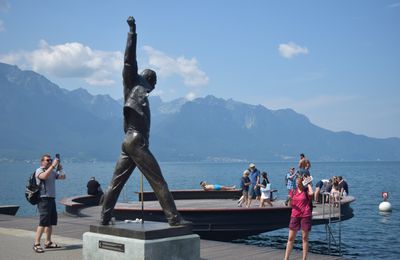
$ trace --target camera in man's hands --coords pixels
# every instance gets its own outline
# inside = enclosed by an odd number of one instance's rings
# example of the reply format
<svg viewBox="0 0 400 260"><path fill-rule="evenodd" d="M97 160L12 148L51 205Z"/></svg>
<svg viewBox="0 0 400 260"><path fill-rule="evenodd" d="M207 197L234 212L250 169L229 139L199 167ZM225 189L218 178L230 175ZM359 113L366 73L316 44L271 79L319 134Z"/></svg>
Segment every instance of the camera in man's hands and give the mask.
<svg viewBox="0 0 400 260"><path fill-rule="evenodd" d="M304 187L308 187L306 186L311 183L313 181L313 177L311 176L310 176L303 178L303 179L302 183Z"/></svg>
<svg viewBox="0 0 400 260"><path fill-rule="evenodd" d="M58 153L56 154L55 155L56 160L57 158L58 163L57 168L57 172L59 172L62 176L64 173L61 166L60 165L61 160L60 159L60 154Z"/></svg>

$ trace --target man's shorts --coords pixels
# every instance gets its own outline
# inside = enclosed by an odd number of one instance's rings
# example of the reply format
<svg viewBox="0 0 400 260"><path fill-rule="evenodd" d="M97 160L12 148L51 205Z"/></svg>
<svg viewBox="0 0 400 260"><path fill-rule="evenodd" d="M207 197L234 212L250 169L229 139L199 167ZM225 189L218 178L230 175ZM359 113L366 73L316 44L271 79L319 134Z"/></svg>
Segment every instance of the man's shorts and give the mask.
<svg viewBox="0 0 400 260"><path fill-rule="evenodd" d="M323 187L323 183L321 180L316 183L316 187L321 189Z"/></svg>
<svg viewBox="0 0 400 260"><path fill-rule="evenodd" d="M310 217L291 217L289 227L289 229L296 231L300 230L300 228L304 231L309 231L311 230L312 222L312 216L308 216Z"/></svg>
<svg viewBox="0 0 400 260"><path fill-rule="evenodd" d="M248 194L249 198L255 198L257 196L261 196L260 188L258 186L255 190L254 187L254 186L252 183L249 187L249 191Z"/></svg>
<svg viewBox="0 0 400 260"><path fill-rule="evenodd" d="M259 197L261 196L261 194L260 187L257 187L255 191L255 195Z"/></svg>
<svg viewBox="0 0 400 260"><path fill-rule="evenodd" d="M58 219L57 215L55 199L53 198L46 197L42 197L39 203L38 204L38 209L40 216L39 226L44 226L49 227L47 226L57 225L57 221Z"/></svg>
<svg viewBox="0 0 400 260"><path fill-rule="evenodd" d="M308 169L306 169L300 168L299 171L301 176L309 177L310 175L310 173Z"/></svg>

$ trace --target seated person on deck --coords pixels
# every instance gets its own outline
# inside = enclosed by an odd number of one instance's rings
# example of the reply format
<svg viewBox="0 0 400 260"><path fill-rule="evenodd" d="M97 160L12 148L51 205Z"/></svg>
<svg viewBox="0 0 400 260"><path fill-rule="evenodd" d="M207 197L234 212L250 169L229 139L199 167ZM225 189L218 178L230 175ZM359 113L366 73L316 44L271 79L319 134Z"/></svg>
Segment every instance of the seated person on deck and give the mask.
<svg viewBox="0 0 400 260"><path fill-rule="evenodd" d="M208 184L204 181L202 181L201 180L200 185L204 190L208 191L215 190L217 191L222 190L222 191L229 190L235 190L236 186L224 186L217 184Z"/></svg>
<svg viewBox="0 0 400 260"><path fill-rule="evenodd" d="M87 184L87 194L89 195L93 195L99 197L101 197L103 194L103 192L99 183L95 178L96 177L91 177Z"/></svg>
<svg viewBox="0 0 400 260"><path fill-rule="evenodd" d="M337 177L335 175L333 178L333 183L332 188L330 194L332 200L335 207L338 207L340 199L340 192L338 182L339 182Z"/></svg>
<svg viewBox="0 0 400 260"><path fill-rule="evenodd" d="M314 193L314 200L316 204L322 203L324 196L323 194L326 192L330 192L332 187L333 181L332 179L326 180L328 179L323 179L319 181L315 184L316 189ZM320 197L321 193L323 195Z"/></svg>
<svg viewBox="0 0 400 260"><path fill-rule="evenodd" d="M348 184L347 183L342 177L343 176L339 176L337 177L338 179L338 186L340 193L340 197L343 197L348 196L349 192Z"/></svg>

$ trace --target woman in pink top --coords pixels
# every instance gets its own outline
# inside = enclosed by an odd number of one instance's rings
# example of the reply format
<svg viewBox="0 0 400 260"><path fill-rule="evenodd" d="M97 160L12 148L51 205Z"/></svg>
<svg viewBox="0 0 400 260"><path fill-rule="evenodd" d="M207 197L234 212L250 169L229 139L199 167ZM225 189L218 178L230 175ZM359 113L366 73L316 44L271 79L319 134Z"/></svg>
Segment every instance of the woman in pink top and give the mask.
<svg viewBox="0 0 400 260"><path fill-rule="evenodd" d="M293 244L298 230L302 229L303 260L307 259L308 249L308 241L309 233L311 229L312 221L312 209L310 204L313 194L312 184L308 183L305 188L302 183L305 177L298 176L296 180L297 185L297 189L290 191L290 200L289 202L292 207L292 211L291 216L289 227L289 235L284 259L288 260L291 252L293 248Z"/></svg>

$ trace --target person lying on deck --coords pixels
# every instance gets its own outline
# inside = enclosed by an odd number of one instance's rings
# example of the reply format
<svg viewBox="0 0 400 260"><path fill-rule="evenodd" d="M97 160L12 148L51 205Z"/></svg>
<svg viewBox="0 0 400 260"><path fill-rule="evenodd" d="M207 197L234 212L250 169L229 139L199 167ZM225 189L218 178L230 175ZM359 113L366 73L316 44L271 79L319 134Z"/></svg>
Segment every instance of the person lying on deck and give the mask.
<svg viewBox="0 0 400 260"><path fill-rule="evenodd" d="M236 186L225 186L217 184L208 184L204 181L202 181L201 180L200 185L204 190L209 191L214 190L218 191L220 190L224 191L229 190L235 190Z"/></svg>

